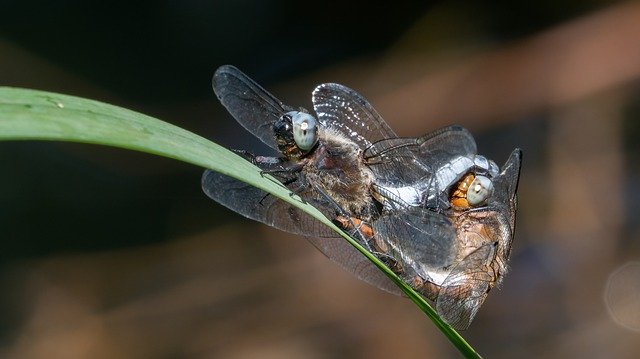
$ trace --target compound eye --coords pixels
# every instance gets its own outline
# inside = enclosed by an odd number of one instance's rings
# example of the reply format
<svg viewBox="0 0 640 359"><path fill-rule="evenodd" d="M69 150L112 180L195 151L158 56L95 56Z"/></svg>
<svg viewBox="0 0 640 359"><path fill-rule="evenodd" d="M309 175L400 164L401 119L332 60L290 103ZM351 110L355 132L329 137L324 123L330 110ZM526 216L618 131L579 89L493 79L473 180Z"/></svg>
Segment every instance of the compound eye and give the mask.
<svg viewBox="0 0 640 359"><path fill-rule="evenodd" d="M309 151L315 146L318 140L318 126L315 118L309 114L302 112L290 112L292 119L294 141L299 148L304 151Z"/></svg>
<svg viewBox="0 0 640 359"><path fill-rule="evenodd" d="M489 178L478 174L469 186L467 193L466 198L470 206L476 206L484 204L493 193L494 189L493 183Z"/></svg>

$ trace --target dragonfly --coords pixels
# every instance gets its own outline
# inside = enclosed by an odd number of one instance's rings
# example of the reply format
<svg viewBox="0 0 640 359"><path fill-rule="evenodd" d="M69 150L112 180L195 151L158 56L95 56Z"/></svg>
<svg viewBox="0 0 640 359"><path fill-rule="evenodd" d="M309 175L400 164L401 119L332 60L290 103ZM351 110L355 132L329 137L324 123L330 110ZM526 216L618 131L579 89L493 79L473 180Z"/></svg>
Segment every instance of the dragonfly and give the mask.
<svg viewBox="0 0 640 359"><path fill-rule="evenodd" d="M493 161L477 153L476 143L469 131L454 124L416 138L399 138L368 101L352 89L336 83L321 84L312 91L314 115L306 109L285 104L235 67L226 64L217 70L212 81L213 89L221 103L243 127L280 155L276 156L260 156L241 149L236 152L276 179L298 196L313 205L379 258L414 289L434 302L438 314L455 329L467 329L491 289L500 283L506 273L514 233L521 150L515 149L501 169ZM202 176L202 187L207 196L243 216L282 230L305 237L326 256L360 279L391 293L403 294L392 281L334 231L289 203L236 179L207 169Z"/></svg>

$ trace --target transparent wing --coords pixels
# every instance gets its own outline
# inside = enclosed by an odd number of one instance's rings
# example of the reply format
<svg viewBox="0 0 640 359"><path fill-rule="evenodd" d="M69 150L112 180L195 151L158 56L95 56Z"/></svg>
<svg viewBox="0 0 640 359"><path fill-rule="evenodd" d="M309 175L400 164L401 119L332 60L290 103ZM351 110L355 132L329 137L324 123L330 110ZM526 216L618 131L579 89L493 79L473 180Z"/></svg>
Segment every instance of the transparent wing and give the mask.
<svg viewBox="0 0 640 359"><path fill-rule="evenodd" d="M496 281L496 272L489 266L496 254L496 246L494 242L480 247L463 259L452 271L442 284L440 291L436 300L436 309L439 315L449 324L456 329L463 330L467 329L473 319L486 298L492 283Z"/></svg>
<svg viewBox="0 0 640 359"><path fill-rule="evenodd" d="M207 196L228 208L246 217L293 234L304 236L319 250L327 257L358 278L374 286L391 293L401 294L396 285L359 252L335 232L314 218L285 202L257 188L244 183L233 178L214 171L206 170L202 178L202 187ZM330 219L336 214L329 209L317 206ZM295 191L307 200L313 197L309 191ZM288 181L290 188L295 188L298 183Z"/></svg>
<svg viewBox="0 0 640 359"><path fill-rule="evenodd" d="M517 191L519 180L522 156L522 151L516 148L511 154L509 158L503 166L500 174L494 183L495 189L494 202L503 203L506 208L505 216L508 218L512 234L515 229L515 219L517 207Z"/></svg>
<svg viewBox="0 0 640 359"><path fill-rule="evenodd" d="M228 208L248 218L255 220L284 231L300 235L318 236L320 237L335 236L334 232L318 221L288 203L257 188L233 178L211 170L205 170L202 179L202 187L207 196ZM312 194L307 187L304 191L296 191L304 200L313 200ZM292 181L289 186L294 189L297 181Z"/></svg>
<svg viewBox="0 0 640 359"><path fill-rule="evenodd" d="M313 245L330 259L344 269L354 275L359 279L373 286L392 294L399 295L403 294L396 284L391 281L388 277L352 246L343 238L335 236L323 238L311 237L306 237Z"/></svg>
<svg viewBox="0 0 640 359"><path fill-rule="evenodd" d="M405 212L397 214L387 214L382 216L372 224L376 236L390 245L392 251L391 256L398 260L402 257L402 262L411 267L425 278L424 272L425 268L438 269L451 265L455 256L455 232L449 220L444 216L428 210L417 210L413 212Z"/></svg>
<svg viewBox="0 0 640 359"><path fill-rule="evenodd" d="M369 167L380 181L391 183L405 183L428 182L429 178L434 175L436 170L447 165L457 158L464 157L473 158L477 151L475 140L468 130L458 125L451 125L417 138L387 138L376 142L365 150L364 155L365 160Z"/></svg>
<svg viewBox="0 0 640 359"><path fill-rule="evenodd" d="M230 65L224 65L217 69L212 80L213 89L220 101L228 111L241 125L267 145L276 150L278 150L272 128L273 123L279 119L284 113L295 110L293 108L284 104L254 81L238 69Z"/></svg>
<svg viewBox="0 0 640 359"><path fill-rule="evenodd" d="M397 136L367 100L351 89L342 85L333 83L326 83L318 86L314 89L312 97L314 109L322 125L339 131L345 136L358 144L363 151L377 141L389 138L396 138Z"/></svg>

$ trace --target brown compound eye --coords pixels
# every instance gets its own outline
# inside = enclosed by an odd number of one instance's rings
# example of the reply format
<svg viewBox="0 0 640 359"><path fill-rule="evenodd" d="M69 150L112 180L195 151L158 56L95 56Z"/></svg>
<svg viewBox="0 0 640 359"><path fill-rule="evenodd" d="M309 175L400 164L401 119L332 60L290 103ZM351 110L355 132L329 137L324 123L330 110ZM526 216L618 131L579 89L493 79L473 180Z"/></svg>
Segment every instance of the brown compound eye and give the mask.
<svg viewBox="0 0 640 359"><path fill-rule="evenodd" d="M486 202L493 193L494 188L491 179L485 176L469 173L459 181L451 193L450 198L451 205L458 209L467 209L485 204Z"/></svg>

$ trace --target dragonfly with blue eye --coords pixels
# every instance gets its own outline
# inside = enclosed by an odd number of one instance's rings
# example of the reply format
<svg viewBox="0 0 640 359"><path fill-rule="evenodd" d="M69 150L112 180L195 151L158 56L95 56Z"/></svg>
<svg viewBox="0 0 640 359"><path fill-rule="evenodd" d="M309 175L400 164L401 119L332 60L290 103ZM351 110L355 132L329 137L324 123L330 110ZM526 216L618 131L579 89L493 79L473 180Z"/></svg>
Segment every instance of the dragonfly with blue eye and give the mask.
<svg viewBox="0 0 640 359"><path fill-rule="evenodd" d="M515 223L516 193L522 152L516 148L501 170L493 161L477 154L475 140L467 130L459 126L449 126L418 138L399 138L369 103L355 91L338 84L321 84L313 92L312 99L316 117L303 108L294 108L283 103L235 67L222 65L213 76L213 88L219 100L242 126L281 155L276 157L257 156L243 150L237 152L317 208L383 261L399 276L427 298L434 301L438 312L453 328L466 329L484 301L490 289L499 283L506 272ZM380 271L333 231L297 208L261 190L222 174L208 170L203 174L202 187L209 197L244 216L285 231L304 236L323 253L359 278L386 291L400 295L399 289Z"/></svg>

